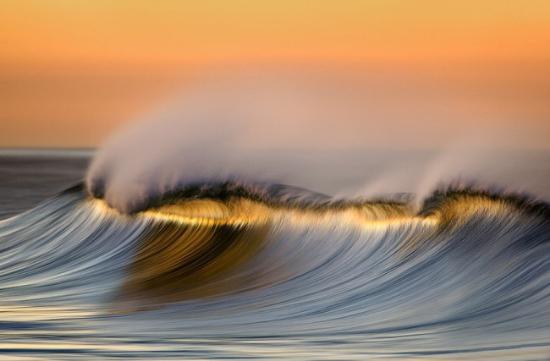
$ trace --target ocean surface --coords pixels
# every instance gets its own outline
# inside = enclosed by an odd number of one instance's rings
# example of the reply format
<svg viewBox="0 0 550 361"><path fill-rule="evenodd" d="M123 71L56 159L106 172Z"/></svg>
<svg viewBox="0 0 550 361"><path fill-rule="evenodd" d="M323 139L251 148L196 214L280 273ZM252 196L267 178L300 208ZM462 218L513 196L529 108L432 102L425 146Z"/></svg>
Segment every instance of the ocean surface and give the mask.
<svg viewBox="0 0 550 361"><path fill-rule="evenodd" d="M476 163L467 173L442 171L440 158L427 151L350 153L292 159L287 167L300 170L295 184L248 180L221 179L181 184L165 192L148 192L125 213L113 206L105 196L106 182L85 182L91 151L0 151L0 360L180 360L184 359L403 360L550 360L550 157L548 152L504 155L489 163Z"/></svg>
<svg viewBox="0 0 550 361"><path fill-rule="evenodd" d="M79 151L17 150L0 150L0 219L9 217L30 209L39 203L51 197L72 185L82 181L84 177L92 152Z"/></svg>

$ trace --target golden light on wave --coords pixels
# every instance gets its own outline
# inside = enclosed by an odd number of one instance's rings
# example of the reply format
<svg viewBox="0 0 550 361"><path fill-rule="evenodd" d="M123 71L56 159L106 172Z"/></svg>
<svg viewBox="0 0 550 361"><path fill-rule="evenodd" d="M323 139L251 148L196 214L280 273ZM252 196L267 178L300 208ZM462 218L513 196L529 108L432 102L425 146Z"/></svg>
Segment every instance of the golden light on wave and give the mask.
<svg viewBox="0 0 550 361"><path fill-rule="evenodd" d="M114 312L126 312L146 309L168 303L191 299L225 295L245 289L261 288L280 281L286 277L284 272L270 275L246 271L245 263L257 258L261 250L290 229L356 229L368 241L370 234L389 231L399 231L406 237L395 256L404 257L418 249L433 244L436 234L442 231L458 230L476 216L500 217L515 210L520 205L483 194L462 194L458 193L435 201L433 209L415 210L410 204L389 202L333 203L314 205L272 204L241 197L231 197L227 200L207 199L185 199L150 208L132 215L125 215L110 207L105 201L98 199L89 200L99 217L121 217L131 221L145 221L147 226L139 241L127 274L114 301Z"/></svg>
<svg viewBox="0 0 550 361"><path fill-rule="evenodd" d="M210 199L198 199L184 200L144 210L134 215L137 219L178 224L188 226L226 226L237 227L256 226L282 222L295 226L317 224L339 225L339 224L355 226L367 230L373 230L406 225L420 225L430 227L443 226L453 224L458 225L479 214L498 216L512 211L519 206L502 199L496 199L483 194L473 194L469 195L458 195L438 204L436 208L427 213L423 214L410 205L402 203L366 202L362 204L331 204L309 207L272 205L244 198L236 197L226 201ZM93 208L102 214L113 213L123 217L127 217L111 207L102 199L92 199Z"/></svg>
<svg viewBox="0 0 550 361"><path fill-rule="evenodd" d="M284 220L292 225L307 224L334 224L343 223L360 227L375 229L414 223L434 226L439 223L438 217L432 216L425 217L416 215L412 207L403 204L381 203L376 202L359 205L328 206L312 207L273 206L242 198L238 198L223 202L211 199L187 200L148 209L135 214L136 219L174 223L189 226L232 226L237 227L266 224L270 222ZM103 199L91 199L94 209L103 214L114 213L120 216L127 217L109 206Z"/></svg>
<svg viewBox="0 0 550 361"><path fill-rule="evenodd" d="M145 221L148 225L141 237L125 278L113 302L113 312L123 313L141 310L183 300L217 296L233 293L243 289L261 288L286 278L285 272L260 276L255 272L248 272L242 266L253 259L272 241L273 235L286 227L305 229L309 226L336 228L352 226L360 231L383 231L389 227L420 226L430 232L437 223L435 217L420 217L413 215L411 207L402 204L382 203L373 203L311 207L297 207L268 204L236 196L228 200L200 199L183 200L139 212L133 215L123 215L100 199L90 199L92 206L100 218L114 216L128 220Z"/></svg>

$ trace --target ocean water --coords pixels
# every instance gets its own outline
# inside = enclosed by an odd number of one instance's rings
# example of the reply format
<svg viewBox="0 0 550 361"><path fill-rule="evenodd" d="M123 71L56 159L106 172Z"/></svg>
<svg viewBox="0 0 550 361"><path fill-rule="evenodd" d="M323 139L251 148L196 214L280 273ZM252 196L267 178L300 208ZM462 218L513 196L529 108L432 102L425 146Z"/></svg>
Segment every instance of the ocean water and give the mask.
<svg viewBox="0 0 550 361"><path fill-rule="evenodd" d="M50 197L83 180L92 152L51 150L5 150L0 152L0 219L9 217L30 209Z"/></svg>
<svg viewBox="0 0 550 361"><path fill-rule="evenodd" d="M550 360L550 216L549 195L550 157L546 151L500 157L489 166L477 164L467 172L442 173L438 156L425 151L375 152L291 157L287 165L297 175L293 184L227 178L181 184L167 191L147 193L126 213L112 206L104 193L108 179L93 185L83 183L91 154L84 152L3 152L0 161L0 358L8 360L85 360L108 359L179 360L183 359L408 360Z"/></svg>

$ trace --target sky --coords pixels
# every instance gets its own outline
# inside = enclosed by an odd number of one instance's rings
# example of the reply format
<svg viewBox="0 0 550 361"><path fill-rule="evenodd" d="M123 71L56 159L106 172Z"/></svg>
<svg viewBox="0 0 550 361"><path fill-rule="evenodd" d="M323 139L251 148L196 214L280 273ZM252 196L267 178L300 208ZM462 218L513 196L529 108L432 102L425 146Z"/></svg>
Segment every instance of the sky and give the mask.
<svg viewBox="0 0 550 361"><path fill-rule="evenodd" d="M525 145L545 148L550 134L550 3L546 0L472 0L452 1L418 0L320 0L316 1L294 0L263 1L245 0L158 1L128 0L2 0L0 15L0 147L95 147L116 128L154 107L176 91L202 77L251 69L290 69L294 72L306 71L375 74L392 80L405 79L413 84L428 84L447 93L459 112L472 115L487 127L505 126L512 132L521 128ZM431 128L437 120L423 121L419 121L410 128ZM459 127L456 119L438 120L448 123L447 134ZM429 139L418 139L419 143L431 144Z"/></svg>

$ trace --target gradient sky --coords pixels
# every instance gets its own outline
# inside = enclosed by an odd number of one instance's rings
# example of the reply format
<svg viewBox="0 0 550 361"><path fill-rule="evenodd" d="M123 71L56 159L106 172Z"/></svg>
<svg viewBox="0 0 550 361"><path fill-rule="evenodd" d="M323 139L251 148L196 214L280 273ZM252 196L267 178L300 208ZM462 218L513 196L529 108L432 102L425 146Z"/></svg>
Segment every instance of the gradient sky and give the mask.
<svg viewBox="0 0 550 361"><path fill-rule="evenodd" d="M145 111L189 80L201 75L250 67L274 67L311 68L393 74L435 79L438 86L459 95L463 103L490 111L493 119L512 114L533 130L535 146L544 146L550 134L550 3L546 0L466 0L458 1L412 0L315 1L293 0L264 1L242 0L161 1L125 0L3 0L0 17L0 146L39 146L80 147L95 146L118 125Z"/></svg>

